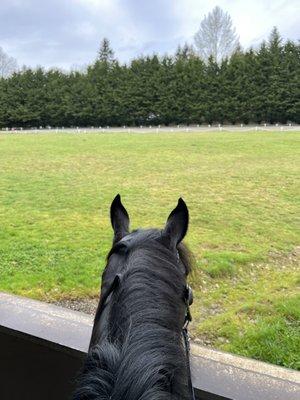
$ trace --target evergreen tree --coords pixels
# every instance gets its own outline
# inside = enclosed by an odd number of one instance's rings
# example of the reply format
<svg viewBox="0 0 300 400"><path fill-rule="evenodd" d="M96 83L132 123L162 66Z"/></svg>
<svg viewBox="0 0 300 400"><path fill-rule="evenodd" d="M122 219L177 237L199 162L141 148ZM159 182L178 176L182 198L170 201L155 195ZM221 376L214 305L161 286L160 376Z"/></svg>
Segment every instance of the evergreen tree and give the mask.
<svg viewBox="0 0 300 400"><path fill-rule="evenodd" d="M105 62L110 63L114 61L114 53L111 47L110 48L110 43L108 39L107 38L103 38L98 54L98 56L97 60L101 62Z"/></svg>
<svg viewBox="0 0 300 400"><path fill-rule="evenodd" d="M257 116L255 113L255 104L257 97L255 78L257 74L256 55L252 49L244 53L240 50L236 51L232 56L225 72L226 75L225 80L226 84L225 91L226 89L224 102L227 106L226 115L226 120L231 123L242 123L257 122Z"/></svg>
<svg viewBox="0 0 300 400"><path fill-rule="evenodd" d="M174 59L173 57L166 55L161 59L160 65L159 74L157 74L157 113L158 115L155 123L168 125L175 122L177 118L177 112L178 112L176 104L177 100L176 85L176 73Z"/></svg>
<svg viewBox="0 0 300 400"><path fill-rule="evenodd" d="M205 67L205 71L206 81L204 89L205 89L205 98L204 117L206 122L210 123L216 122L220 122L219 117L219 92L220 90L218 82L219 71L219 67L217 63L212 56L208 59L208 63Z"/></svg>
<svg viewBox="0 0 300 400"><path fill-rule="evenodd" d="M35 70L28 69L20 73L14 73L10 79L7 92L7 105L8 109L7 122L7 126L25 127L30 126L37 127L42 124L42 115L44 103L45 88L44 87L45 80L43 71L41 69Z"/></svg>
<svg viewBox="0 0 300 400"><path fill-rule="evenodd" d="M256 114L258 123L264 122L268 122L269 110L268 99L270 88L270 78L272 71L272 64L270 54L267 43L264 41L261 45L257 54L257 61L258 67L257 69L258 73L255 79L256 86L257 90L257 95L255 103Z"/></svg>
<svg viewBox="0 0 300 400"><path fill-rule="evenodd" d="M300 123L300 44L293 43L292 41L288 41L283 48L283 59L281 71L282 73L282 80L284 83L284 91L282 94L282 101L284 105L284 116L286 122L293 122Z"/></svg>
<svg viewBox="0 0 300 400"><path fill-rule="evenodd" d="M284 115L284 108L285 86L286 82L283 80L284 76L282 72L283 60L283 51L282 40L276 27L274 27L270 35L268 46L271 66L269 78L269 88L267 98L267 103L268 111L267 120L272 123L277 122L284 122L286 119Z"/></svg>

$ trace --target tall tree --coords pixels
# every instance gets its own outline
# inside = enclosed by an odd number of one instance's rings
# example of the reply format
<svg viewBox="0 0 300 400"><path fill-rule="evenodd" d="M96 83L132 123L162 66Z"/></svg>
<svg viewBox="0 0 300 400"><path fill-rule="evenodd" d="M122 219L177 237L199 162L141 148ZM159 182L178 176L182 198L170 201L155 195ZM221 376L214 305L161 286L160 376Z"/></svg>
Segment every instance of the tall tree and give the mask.
<svg viewBox="0 0 300 400"><path fill-rule="evenodd" d="M219 119L220 115L219 110L220 112L220 104L219 100L221 88L219 84L219 80L220 68L212 56L209 59L205 69L206 80L205 91L205 110L204 108L205 121L210 123L217 122L224 122Z"/></svg>
<svg viewBox="0 0 300 400"><path fill-rule="evenodd" d="M114 61L114 53L111 47L110 48L110 43L108 39L104 37L101 43L100 48L98 52L98 61L107 62L109 63Z"/></svg>
<svg viewBox="0 0 300 400"><path fill-rule="evenodd" d="M149 124L157 122L159 118L158 112L159 102L160 82L159 78L161 73L161 65L158 58L155 54L154 56L143 57L132 61L130 66L129 87L127 92L129 109L129 113L132 117L135 124L140 125Z"/></svg>
<svg viewBox="0 0 300 400"><path fill-rule="evenodd" d="M269 40L268 47L271 66L271 72L268 78L269 82L269 89L266 101L268 106L268 112L267 119L271 122L285 122L286 118L284 116L285 112L284 111L284 100L286 96L286 83L282 72L283 66L283 50L282 39L276 27L274 27L270 35Z"/></svg>
<svg viewBox="0 0 300 400"><path fill-rule="evenodd" d="M282 69L283 79L285 83L285 94L284 98L285 112L285 117L288 122L293 122L300 123L300 46L299 42L295 43L291 41L287 41L283 49L284 57Z"/></svg>
<svg viewBox="0 0 300 400"><path fill-rule="evenodd" d="M18 70L18 66L17 62L15 58L11 57L7 54L6 54L2 48L1 46L0 49L0 78L5 78L11 75Z"/></svg>
<svg viewBox="0 0 300 400"><path fill-rule="evenodd" d="M182 58L183 59L187 59L195 56L196 55L193 47L187 43L186 42L183 46L183 47L179 45L177 48L175 55L175 58L178 59Z"/></svg>
<svg viewBox="0 0 300 400"><path fill-rule="evenodd" d="M45 84L44 89L45 89L43 110L43 114L44 125L48 125L56 127L60 126L77 125L68 113L69 106L72 102L73 99L78 99L77 93L72 96L71 97L70 92L75 86L68 75L57 69L49 69L45 75ZM83 102L82 109L84 106L85 102ZM82 73L80 76L84 76Z"/></svg>
<svg viewBox="0 0 300 400"><path fill-rule="evenodd" d="M233 26L231 18L228 13L223 11L220 7L217 6L201 21L199 29L194 36L195 45L201 58L208 63L209 58L213 57L216 62L219 63L225 58L229 58L234 51L239 47L239 39L235 29Z"/></svg>

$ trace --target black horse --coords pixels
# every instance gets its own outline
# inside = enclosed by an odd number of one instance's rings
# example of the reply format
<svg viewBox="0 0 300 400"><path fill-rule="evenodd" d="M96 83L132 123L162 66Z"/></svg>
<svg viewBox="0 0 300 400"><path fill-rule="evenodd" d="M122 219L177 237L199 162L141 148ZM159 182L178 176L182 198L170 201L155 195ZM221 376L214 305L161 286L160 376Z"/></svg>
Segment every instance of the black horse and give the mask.
<svg viewBox="0 0 300 400"><path fill-rule="evenodd" d="M188 249L181 242L187 232L188 224L188 210L184 201L179 199L177 207L172 211L163 230L153 229L129 231L129 217L118 194L111 204L111 221L114 232L113 246L108 255L106 267L103 274L100 299L94 322L89 351L73 399L80 400L180 400L193 398L189 369L186 331L185 327L190 319L189 308L191 301L191 292L185 282L191 265Z"/></svg>

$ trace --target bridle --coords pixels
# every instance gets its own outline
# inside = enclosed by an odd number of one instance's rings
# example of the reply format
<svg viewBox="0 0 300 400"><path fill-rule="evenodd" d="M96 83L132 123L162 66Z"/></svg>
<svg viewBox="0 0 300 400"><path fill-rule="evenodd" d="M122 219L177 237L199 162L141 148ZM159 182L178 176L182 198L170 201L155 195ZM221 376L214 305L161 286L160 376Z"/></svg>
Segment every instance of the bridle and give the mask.
<svg viewBox="0 0 300 400"><path fill-rule="evenodd" d="M186 283L184 297L184 301L186 306L184 324L182 330L183 340L185 348L186 356L187 370L188 384L190 395L191 400L195 400L195 396L194 389L192 383L191 371L190 362L190 339L188 331L188 326L192 319L191 313L190 311L190 307L193 303L193 292L191 286ZM180 264L180 257L178 249L176 252L177 263Z"/></svg>
<svg viewBox="0 0 300 400"><path fill-rule="evenodd" d="M184 324L182 330L183 340L185 348L186 356L187 369L188 385L190 394L190 398L191 400L195 400L195 396L194 389L192 383L191 371L190 362L190 339L188 331L188 326L192 319L190 311L190 306L193 302L193 292L191 287L187 284L185 288L185 294L184 299L186 307L185 317Z"/></svg>

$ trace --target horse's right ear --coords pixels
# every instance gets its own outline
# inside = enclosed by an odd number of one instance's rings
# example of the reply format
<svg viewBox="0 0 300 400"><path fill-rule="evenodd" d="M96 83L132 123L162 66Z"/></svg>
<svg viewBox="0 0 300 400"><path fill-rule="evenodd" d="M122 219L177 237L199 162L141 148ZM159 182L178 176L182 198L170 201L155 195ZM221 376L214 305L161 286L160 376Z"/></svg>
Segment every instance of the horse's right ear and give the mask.
<svg viewBox="0 0 300 400"><path fill-rule="evenodd" d="M115 243L119 241L125 236L129 233L129 217L127 212L121 202L121 198L119 194L114 198L114 199L111 205L110 212L111 223L114 231L114 237L113 242Z"/></svg>
<svg viewBox="0 0 300 400"><path fill-rule="evenodd" d="M166 245L174 249L182 241L186 234L188 228L189 216L188 209L183 199L179 197L178 203L175 209L171 213L168 218L166 225L162 232L162 237Z"/></svg>

